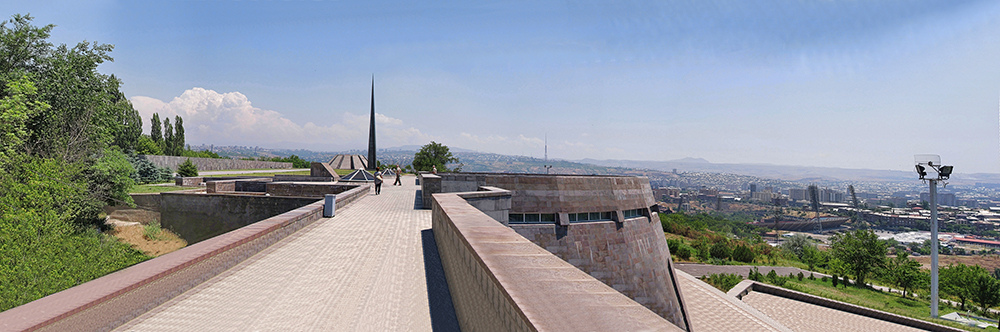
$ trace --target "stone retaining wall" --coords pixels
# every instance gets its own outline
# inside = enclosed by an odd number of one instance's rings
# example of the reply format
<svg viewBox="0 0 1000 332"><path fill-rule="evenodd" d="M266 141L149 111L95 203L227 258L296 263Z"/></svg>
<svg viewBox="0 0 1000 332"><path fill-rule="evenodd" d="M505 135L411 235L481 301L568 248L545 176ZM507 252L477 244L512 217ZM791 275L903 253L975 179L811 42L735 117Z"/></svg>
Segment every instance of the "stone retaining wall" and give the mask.
<svg viewBox="0 0 1000 332"><path fill-rule="evenodd" d="M539 331L550 330L575 331L684 331L655 313L526 239L471 205L460 194L447 193L432 195L432 227L458 320L463 331Z"/></svg>
<svg viewBox="0 0 1000 332"><path fill-rule="evenodd" d="M316 202L321 198L297 197L284 197L251 195L180 193L166 192L161 194L161 226L172 231L190 244L196 243L267 218ZM341 185L338 189L342 194L337 196L337 202L347 202L352 201L367 193L369 186L363 185Z"/></svg>
<svg viewBox="0 0 1000 332"><path fill-rule="evenodd" d="M927 331L946 332L959 332L963 330L913 318L903 316L826 298L791 290L750 280L744 280L728 291L728 295L741 299L751 291L760 292L797 301L851 313Z"/></svg>
<svg viewBox="0 0 1000 332"><path fill-rule="evenodd" d="M0 313L0 330L5 331L39 330L44 331L104 331L111 330L160 305L232 267L322 217L323 202L319 201L296 209L144 262L83 284ZM342 207L365 195L368 188L353 189L361 194L338 195L337 206Z"/></svg>
<svg viewBox="0 0 1000 332"><path fill-rule="evenodd" d="M654 212L655 223L646 217L628 219L621 223L610 221L575 223L565 226L550 224L510 224L511 228L524 237L643 305L677 325L682 326L688 325L680 291L676 284L669 252L658 218Z"/></svg>
<svg viewBox="0 0 1000 332"><path fill-rule="evenodd" d="M284 162L255 161L231 159L201 158L155 155L141 155L158 167L164 167L176 171L178 166L183 163L188 159L197 167L198 171L236 170L249 169L288 169L292 168L292 163Z"/></svg>

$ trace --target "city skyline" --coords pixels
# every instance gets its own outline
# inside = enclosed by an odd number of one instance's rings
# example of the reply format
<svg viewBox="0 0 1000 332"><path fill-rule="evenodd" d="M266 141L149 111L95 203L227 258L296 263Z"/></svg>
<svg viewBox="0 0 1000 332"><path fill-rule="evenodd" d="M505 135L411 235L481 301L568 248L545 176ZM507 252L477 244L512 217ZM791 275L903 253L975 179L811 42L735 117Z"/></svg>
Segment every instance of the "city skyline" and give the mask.
<svg viewBox="0 0 1000 332"><path fill-rule="evenodd" d="M913 153L936 153L959 173L1000 173L1000 129L997 114L1000 98L1000 65L991 60L1000 56L1000 5L986 1L785 2L761 1L674 1L662 3L449 3L434 5L382 2L358 4L330 2L167 2L163 3L40 1L9 3L8 15L31 13L35 25L56 24L51 41L73 45L84 40L115 45L114 60L99 69L123 79L122 90L144 117L144 130L148 132L149 114L182 115L190 144L241 145L333 151L365 148L371 75L375 74L380 146L422 145L432 140L451 146L486 152L542 157L547 134L550 158L581 159L675 160L687 157L703 158L714 163L751 163L872 169L911 170Z"/></svg>

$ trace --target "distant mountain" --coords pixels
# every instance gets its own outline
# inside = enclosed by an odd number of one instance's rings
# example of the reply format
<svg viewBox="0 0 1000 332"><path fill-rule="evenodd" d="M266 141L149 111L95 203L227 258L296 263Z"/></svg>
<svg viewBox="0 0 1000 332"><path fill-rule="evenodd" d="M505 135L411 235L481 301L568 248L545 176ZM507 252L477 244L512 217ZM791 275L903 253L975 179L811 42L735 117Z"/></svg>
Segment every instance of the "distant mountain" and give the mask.
<svg viewBox="0 0 1000 332"><path fill-rule="evenodd" d="M688 157L684 158L670 161L667 162L686 163L711 163L707 160L702 158L695 158Z"/></svg>
<svg viewBox="0 0 1000 332"><path fill-rule="evenodd" d="M395 151L412 151L414 152L419 151L422 146L420 145L403 145L405 146L389 147L391 148L380 149L378 150ZM457 152L477 152L472 150L455 147L449 147L449 151L454 153Z"/></svg>

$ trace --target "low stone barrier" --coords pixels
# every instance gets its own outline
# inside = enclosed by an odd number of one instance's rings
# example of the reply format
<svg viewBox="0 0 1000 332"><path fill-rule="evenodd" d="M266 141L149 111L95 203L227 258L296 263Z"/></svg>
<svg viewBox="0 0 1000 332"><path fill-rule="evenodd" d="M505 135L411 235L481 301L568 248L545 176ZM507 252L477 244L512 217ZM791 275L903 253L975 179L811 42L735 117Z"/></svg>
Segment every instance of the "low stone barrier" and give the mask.
<svg viewBox="0 0 1000 332"><path fill-rule="evenodd" d="M797 301L829 308L906 326L927 331L950 332L958 332L963 330L908 317L877 310L848 303L829 299L805 293L766 284L750 280L744 280L729 290L726 294L740 299L752 291L760 292Z"/></svg>
<svg viewBox="0 0 1000 332"><path fill-rule="evenodd" d="M180 294L223 272L322 217L323 201L313 203L201 242L46 297L0 313L0 331L42 330L47 331L84 331L111 330L131 320ZM365 196L369 188L362 186L337 197L337 206L341 207Z"/></svg>
<svg viewBox="0 0 1000 332"><path fill-rule="evenodd" d="M473 195L477 193L444 193L432 195L432 228L461 330L475 331L684 331L652 311L531 242L468 203L462 195Z"/></svg>

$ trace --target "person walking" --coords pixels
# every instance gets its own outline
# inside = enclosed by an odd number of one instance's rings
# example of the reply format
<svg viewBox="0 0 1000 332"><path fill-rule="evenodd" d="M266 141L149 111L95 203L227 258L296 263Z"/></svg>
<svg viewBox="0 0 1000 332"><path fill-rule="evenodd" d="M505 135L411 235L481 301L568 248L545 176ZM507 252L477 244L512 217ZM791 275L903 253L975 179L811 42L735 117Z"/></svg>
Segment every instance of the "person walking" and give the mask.
<svg viewBox="0 0 1000 332"><path fill-rule="evenodd" d="M401 186L401 174L402 172L399 166L397 165L395 169L396 176L395 181L393 185L397 185Z"/></svg>
<svg viewBox="0 0 1000 332"><path fill-rule="evenodd" d="M380 193L381 187L383 180L383 175L382 177L383 172L379 169L381 168L376 168L375 179L375 195L379 195Z"/></svg>

